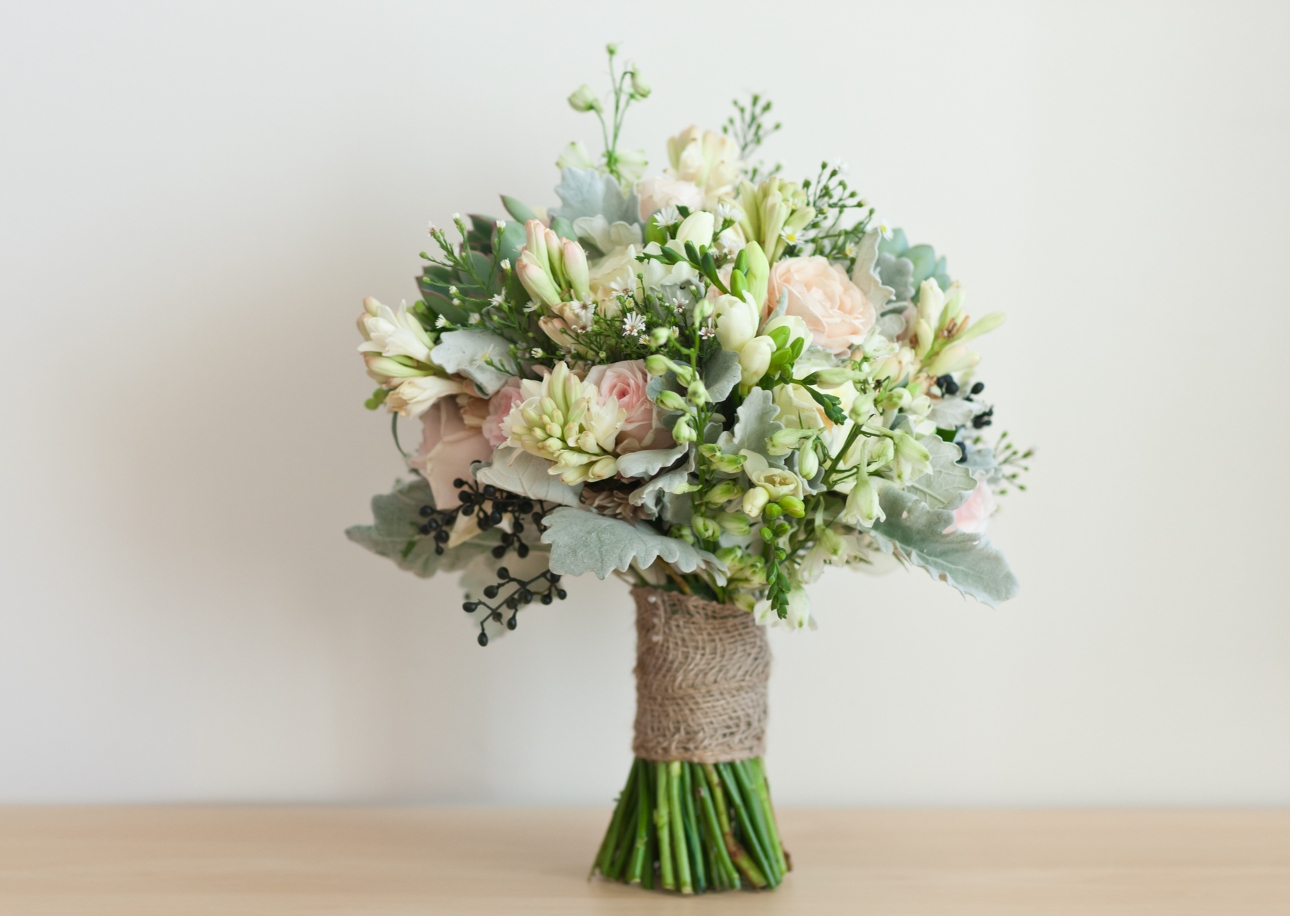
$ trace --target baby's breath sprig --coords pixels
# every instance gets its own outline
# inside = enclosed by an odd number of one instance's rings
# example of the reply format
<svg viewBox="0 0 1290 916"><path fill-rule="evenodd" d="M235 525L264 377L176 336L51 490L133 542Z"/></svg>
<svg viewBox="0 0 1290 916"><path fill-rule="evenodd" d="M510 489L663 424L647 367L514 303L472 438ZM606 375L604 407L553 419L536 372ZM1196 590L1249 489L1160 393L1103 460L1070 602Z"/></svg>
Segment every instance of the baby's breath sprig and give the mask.
<svg viewBox="0 0 1290 916"><path fill-rule="evenodd" d="M777 174L782 166L778 163L768 171L763 171L762 163L751 163L749 159L769 137L780 130L782 125L778 122L768 126L766 118L772 108L772 102L754 92L746 106L737 99L732 101L737 113L730 116L722 128L722 133L733 138L739 146L739 156L746 164L746 178L754 184Z"/></svg>

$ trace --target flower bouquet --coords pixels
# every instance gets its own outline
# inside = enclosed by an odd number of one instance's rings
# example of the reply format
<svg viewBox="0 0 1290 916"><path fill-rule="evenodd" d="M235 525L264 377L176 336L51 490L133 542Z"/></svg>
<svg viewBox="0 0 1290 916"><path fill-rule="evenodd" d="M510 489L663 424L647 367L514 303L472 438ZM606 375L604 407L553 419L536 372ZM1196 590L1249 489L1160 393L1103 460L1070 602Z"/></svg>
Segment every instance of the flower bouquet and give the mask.
<svg viewBox="0 0 1290 916"><path fill-rule="evenodd" d="M779 129L761 96L740 104L720 133L690 127L668 140L664 173L645 178L646 156L617 148L624 114L651 91L635 66L619 67L609 46L611 90L602 100L585 85L568 98L572 108L598 117L605 146L598 159L574 142L560 156L559 206L543 211L503 195L507 218L453 216L458 241L433 225L416 303L396 310L368 298L358 322L367 372L378 385L366 406L390 410L397 446L400 417L421 421L421 446L404 458L412 474L373 500L374 524L349 529L349 538L421 576L460 570L464 604L481 646L517 625L520 609L566 597L564 576L616 574L632 584L637 611L637 704L633 764L592 869L609 879L682 892L776 887L789 869L762 764L770 658L765 628L814 626L806 587L828 567L915 566L990 606L1015 594L1018 585L1003 556L982 533L998 495L1014 483L1029 453L982 437L992 421L970 343L1004 321L998 313L971 320L963 291L932 248L882 226L835 165L797 183L754 161L762 142Z"/></svg>

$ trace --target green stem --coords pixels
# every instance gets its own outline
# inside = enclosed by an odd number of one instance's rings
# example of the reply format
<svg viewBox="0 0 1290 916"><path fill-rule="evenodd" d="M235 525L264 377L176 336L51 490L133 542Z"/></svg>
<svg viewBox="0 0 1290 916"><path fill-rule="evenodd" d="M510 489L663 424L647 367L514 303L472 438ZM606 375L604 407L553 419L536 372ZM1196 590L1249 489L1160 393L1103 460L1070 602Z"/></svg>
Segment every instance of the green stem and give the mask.
<svg viewBox="0 0 1290 916"><path fill-rule="evenodd" d="M706 892L708 883L705 859L705 848L700 839L695 811L695 800L693 790L692 764L684 761L681 765L682 773L682 802L688 846L692 853L692 867L697 893Z"/></svg>
<svg viewBox="0 0 1290 916"><path fill-rule="evenodd" d="M668 763L668 790L670 802L670 814L673 850L676 862L676 872L681 894L694 894L681 801L682 765L678 760Z"/></svg>
<svg viewBox="0 0 1290 916"><path fill-rule="evenodd" d="M634 764L633 770L643 771L638 777L637 806L635 841L627 877L629 883L642 883L643 872L647 864L652 868L652 864L647 860L650 799L647 763L638 759Z"/></svg>
<svg viewBox="0 0 1290 916"><path fill-rule="evenodd" d="M775 813L770 796L768 781L765 775L763 762L761 758L753 758L749 763L749 767L755 779L757 790L765 815L773 851L777 860L781 874L786 874L790 869L786 854L783 849Z"/></svg>
<svg viewBox="0 0 1290 916"><path fill-rule="evenodd" d="M630 812L635 809L637 792L636 781L632 780L633 788L628 798L620 824L608 870L605 875L613 880L618 880L622 876L627 865L631 850L631 841L633 837L633 833L630 827Z"/></svg>
<svg viewBox="0 0 1290 916"><path fill-rule="evenodd" d="M704 764L704 770L713 794L713 800L722 833L730 859L752 886L756 888L765 887L768 882L761 869L734 836L733 826L730 820L721 775L713 764Z"/></svg>
<svg viewBox="0 0 1290 916"><path fill-rule="evenodd" d="M769 877L773 876L773 884L782 880L783 873L774 852L761 798L750 770L750 761L737 761L729 765L738 783L748 811L751 816L751 825L757 836L758 844L761 848Z"/></svg>
<svg viewBox="0 0 1290 916"><path fill-rule="evenodd" d="M611 821L592 869L592 874L598 871L603 875L607 874L627 802L635 783L636 777L636 767L629 772L628 781L617 801Z"/></svg>
<svg viewBox="0 0 1290 916"><path fill-rule="evenodd" d="M654 767L656 778L656 794L655 825L658 838L661 882L664 889L675 890L676 886L672 860L669 817L668 764L664 762L655 762Z"/></svg>
<svg viewBox="0 0 1290 916"><path fill-rule="evenodd" d="M744 827L744 838L747 842L753 858L764 875L764 880L773 888L776 884L773 871L769 864L769 860L759 841L750 816L741 794L739 786L729 764L719 763L716 768L729 795L739 823Z"/></svg>
<svg viewBox="0 0 1290 916"><path fill-rule="evenodd" d="M703 771L701 766L696 773L698 785L698 796L715 861L714 874L721 876L720 885L736 888L740 886L738 875L724 840L724 836L713 801L711 792L703 776Z"/></svg>

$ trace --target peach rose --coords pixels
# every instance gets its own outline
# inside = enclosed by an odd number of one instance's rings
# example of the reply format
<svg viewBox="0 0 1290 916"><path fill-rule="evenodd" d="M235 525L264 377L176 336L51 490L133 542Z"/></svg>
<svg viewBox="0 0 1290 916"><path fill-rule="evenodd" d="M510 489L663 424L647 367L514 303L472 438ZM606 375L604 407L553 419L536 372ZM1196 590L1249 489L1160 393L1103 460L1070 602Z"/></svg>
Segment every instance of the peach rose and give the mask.
<svg viewBox="0 0 1290 916"><path fill-rule="evenodd" d="M463 413L455 398L441 398L422 416L423 439L416 455L409 459L409 465L421 471L428 480L437 508L444 509L459 506L458 489L453 483L456 478L471 480L470 468L473 461L488 461L492 456L493 448L478 426L468 425L463 418Z"/></svg>
<svg viewBox="0 0 1290 916"><path fill-rule="evenodd" d="M954 511L954 522L947 528L946 533L958 530L967 533L984 533L995 506L994 498L990 488L985 481L981 481L963 504Z"/></svg>
<svg viewBox="0 0 1290 916"><path fill-rule="evenodd" d="M775 264L770 273L767 302L763 311L767 314L775 307L782 291L788 290L786 314L801 317L811 331L814 344L840 355L862 344L876 320L875 310L861 289L849 279L843 269L821 256L788 258Z"/></svg>
<svg viewBox="0 0 1290 916"><path fill-rule="evenodd" d="M619 407L627 413L618 435L615 450L621 454L644 449L671 448L675 443L670 433L657 423L655 406L646 393L645 388L650 379L643 360L632 360L591 367L584 381L595 385L602 404L612 398L617 399Z"/></svg>
<svg viewBox="0 0 1290 916"><path fill-rule="evenodd" d="M647 220L656 211L668 206L685 206L693 210L701 208L704 202L703 190L690 181L659 176L643 180L637 183L636 192L639 198L640 215L642 220Z"/></svg>
<svg viewBox="0 0 1290 916"><path fill-rule="evenodd" d="M513 408L524 400L519 378L512 376L488 401L488 411L481 428L484 438L495 448L503 444L509 438L502 428L503 423Z"/></svg>

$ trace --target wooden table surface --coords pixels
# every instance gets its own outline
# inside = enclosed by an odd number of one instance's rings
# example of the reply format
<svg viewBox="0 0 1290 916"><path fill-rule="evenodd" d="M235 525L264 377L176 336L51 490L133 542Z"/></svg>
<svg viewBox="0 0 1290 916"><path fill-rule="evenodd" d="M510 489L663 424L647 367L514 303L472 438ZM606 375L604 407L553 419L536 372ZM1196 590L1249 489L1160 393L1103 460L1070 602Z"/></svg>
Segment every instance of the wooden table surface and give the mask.
<svg viewBox="0 0 1290 916"><path fill-rule="evenodd" d="M733 913L1040 916L1044 914L1282 916L1290 915L1290 811L940 811L784 810L779 823L796 868L776 892L709 894L695 900L585 879L609 811L594 809L239 807L32 808L0 808L0 915L105 914L188 916L215 914L539 914Z"/></svg>

